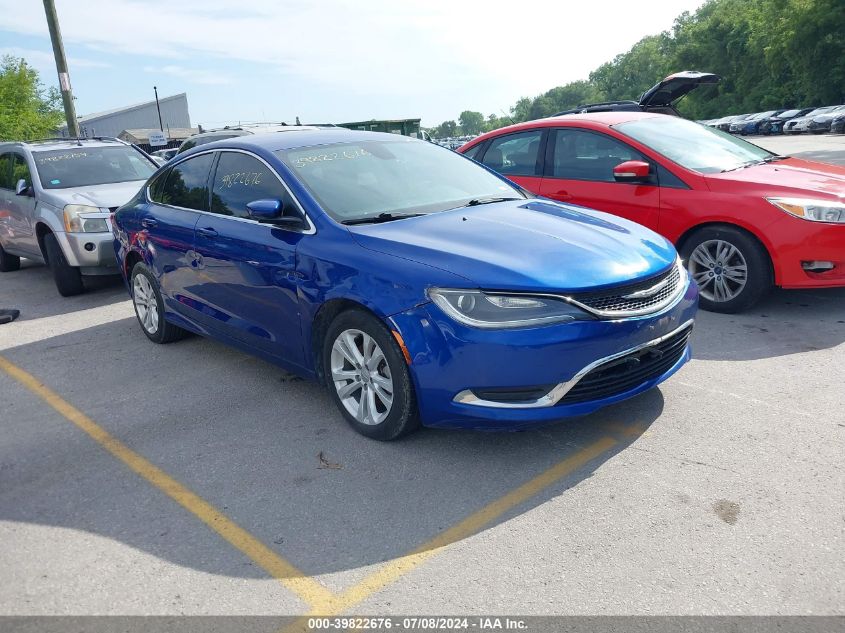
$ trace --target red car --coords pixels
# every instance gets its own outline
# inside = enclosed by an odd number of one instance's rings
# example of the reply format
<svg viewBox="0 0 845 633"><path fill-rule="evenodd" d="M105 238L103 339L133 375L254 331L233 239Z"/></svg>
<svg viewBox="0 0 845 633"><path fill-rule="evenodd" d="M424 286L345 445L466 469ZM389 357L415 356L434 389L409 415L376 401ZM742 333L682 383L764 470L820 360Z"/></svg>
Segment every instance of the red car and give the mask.
<svg viewBox="0 0 845 633"><path fill-rule="evenodd" d="M645 225L673 241L701 290L701 307L718 312L737 312L752 306L774 286L786 288L815 288L845 286L845 168L777 155L728 134L674 116L628 111L565 115L518 124L482 135L458 150L538 195L605 211Z"/></svg>

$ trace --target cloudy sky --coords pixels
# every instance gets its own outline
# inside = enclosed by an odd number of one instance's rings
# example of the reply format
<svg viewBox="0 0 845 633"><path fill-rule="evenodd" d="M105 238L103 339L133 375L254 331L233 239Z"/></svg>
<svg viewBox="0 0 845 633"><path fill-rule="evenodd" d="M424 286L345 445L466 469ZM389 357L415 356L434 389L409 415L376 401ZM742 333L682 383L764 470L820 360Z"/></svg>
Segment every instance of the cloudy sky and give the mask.
<svg viewBox="0 0 845 633"><path fill-rule="evenodd" d="M575 2L570 0L257 0L56 0L79 115L152 99L154 84L163 96L187 91L192 121L209 127L240 121L270 121L337 122L376 118L423 117L423 126L457 118L463 109L502 114L522 96L534 96L557 85L581 78L646 35L670 28L676 15L699 6L703 0L671 0ZM40 71L44 82L55 86L57 81L42 3L35 0L0 0L0 53L21 56Z"/></svg>

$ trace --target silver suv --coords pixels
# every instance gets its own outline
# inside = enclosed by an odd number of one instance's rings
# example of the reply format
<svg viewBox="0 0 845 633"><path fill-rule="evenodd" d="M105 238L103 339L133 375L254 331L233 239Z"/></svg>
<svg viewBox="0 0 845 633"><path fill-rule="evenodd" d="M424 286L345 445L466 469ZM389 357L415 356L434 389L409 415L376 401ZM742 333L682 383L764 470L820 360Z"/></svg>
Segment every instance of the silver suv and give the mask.
<svg viewBox="0 0 845 633"><path fill-rule="evenodd" d="M0 272L10 272L19 269L21 257L46 263L51 270L59 293L66 297L83 292L82 276L118 273L111 230L110 214L133 197L157 168L156 164L140 150L120 140L103 138L87 140L52 140L25 142L0 143Z"/></svg>

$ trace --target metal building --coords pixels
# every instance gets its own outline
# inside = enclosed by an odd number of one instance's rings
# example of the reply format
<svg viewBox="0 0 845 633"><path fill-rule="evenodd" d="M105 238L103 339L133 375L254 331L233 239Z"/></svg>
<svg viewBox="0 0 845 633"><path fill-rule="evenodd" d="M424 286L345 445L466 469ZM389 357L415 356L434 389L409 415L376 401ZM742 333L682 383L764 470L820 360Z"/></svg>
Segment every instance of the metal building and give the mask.
<svg viewBox="0 0 845 633"><path fill-rule="evenodd" d="M155 100L147 102L78 117L80 133L83 137L106 136L117 137L122 131L132 129L159 128L159 119ZM175 95L160 98L161 119L165 133L171 128L191 128L187 97L185 93ZM67 137L67 125L63 124L57 131L60 136Z"/></svg>

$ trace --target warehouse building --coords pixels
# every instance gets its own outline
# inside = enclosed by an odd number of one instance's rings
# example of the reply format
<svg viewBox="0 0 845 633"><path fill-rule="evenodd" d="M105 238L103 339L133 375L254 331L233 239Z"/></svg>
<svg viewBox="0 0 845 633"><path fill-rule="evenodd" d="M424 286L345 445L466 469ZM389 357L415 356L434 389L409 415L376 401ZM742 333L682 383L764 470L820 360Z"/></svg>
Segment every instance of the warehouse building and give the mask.
<svg viewBox="0 0 845 633"><path fill-rule="evenodd" d="M159 128L159 118L155 100L147 102L78 117L81 137L103 136L116 137L125 130ZM165 133L170 129L191 127L186 93L160 98L161 120ZM67 125L65 124L57 130L59 136L68 137Z"/></svg>

